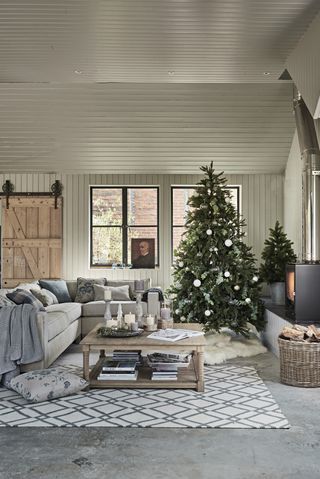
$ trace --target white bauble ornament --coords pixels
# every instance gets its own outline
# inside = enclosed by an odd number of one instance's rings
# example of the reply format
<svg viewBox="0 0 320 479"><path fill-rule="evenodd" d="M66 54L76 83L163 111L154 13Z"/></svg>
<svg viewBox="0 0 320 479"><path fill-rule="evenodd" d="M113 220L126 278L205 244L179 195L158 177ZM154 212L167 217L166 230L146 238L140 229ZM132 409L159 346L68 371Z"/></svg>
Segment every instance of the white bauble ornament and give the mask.
<svg viewBox="0 0 320 479"><path fill-rule="evenodd" d="M184 264L181 260L179 263L179 267L181 268L185 265Z"/></svg>
<svg viewBox="0 0 320 479"><path fill-rule="evenodd" d="M211 248L210 246L209 251L212 252L213 250L212 246Z"/></svg>
<svg viewBox="0 0 320 479"><path fill-rule="evenodd" d="M210 262L210 265L214 264L213 263L212 259Z"/></svg>
<svg viewBox="0 0 320 479"><path fill-rule="evenodd" d="M212 230L211 229L207 229L206 233L208 236L212 235Z"/></svg>
<svg viewBox="0 0 320 479"><path fill-rule="evenodd" d="M206 315L204 316L208 316L207 317L211 315L211 314L210 310L206 310L204 314Z"/></svg>
<svg viewBox="0 0 320 479"><path fill-rule="evenodd" d="M226 240L225 241L225 246L230 247L231 247L233 243L232 240L228 239Z"/></svg>
<svg viewBox="0 0 320 479"><path fill-rule="evenodd" d="M210 196L211 193L211 189L208 189L207 192Z"/></svg>
<svg viewBox="0 0 320 479"><path fill-rule="evenodd" d="M230 278L230 272L229 271L225 271L224 273L224 277L228 278L229 276Z"/></svg>
<svg viewBox="0 0 320 479"><path fill-rule="evenodd" d="M246 298L245 301L248 305L249 304L251 303L251 299L250 298Z"/></svg>
<svg viewBox="0 0 320 479"><path fill-rule="evenodd" d="M179 309L176 309L175 312L176 315L179 315L180 311Z"/></svg>
<svg viewBox="0 0 320 479"><path fill-rule="evenodd" d="M214 249L215 252L218 252L218 248L216 246Z"/></svg>
<svg viewBox="0 0 320 479"><path fill-rule="evenodd" d="M230 203L230 201L231 201L229 197L226 197L225 199L226 203Z"/></svg>
<svg viewBox="0 0 320 479"><path fill-rule="evenodd" d="M184 322L186 319L184 316L181 316L180 319L180 321Z"/></svg>
<svg viewBox="0 0 320 479"><path fill-rule="evenodd" d="M251 279L255 282L259 281L258 280L258 277L256 276L255 276Z"/></svg>
<svg viewBox="0 0 320 479"><path fill-rule="evenodd" d="M234 288L235 291L239 291L240 290L240 286L239 285L235 285Z"/></svg>
<svg viewBox="0 0 320 479"><path fill-rule="evenodd" d="M196 287L200 287L201 285L201 281L199 279L195 279L193 282L193 285Z"/></svg>

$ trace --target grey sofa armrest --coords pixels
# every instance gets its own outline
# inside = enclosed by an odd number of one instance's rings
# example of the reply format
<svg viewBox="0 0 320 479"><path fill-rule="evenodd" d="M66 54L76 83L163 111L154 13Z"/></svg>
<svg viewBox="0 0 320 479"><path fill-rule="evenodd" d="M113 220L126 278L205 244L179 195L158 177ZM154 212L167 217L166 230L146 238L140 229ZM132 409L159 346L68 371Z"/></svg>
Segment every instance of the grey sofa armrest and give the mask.
<svg viewBox="0 0 320 479"><path fill-rule="evenodd" d="M39 333L40 340L43 347L47 346L48 340L48 328L46 319L48 314L44 311L39 311L37 314L37 325Z"/></svg>
<svg viewBox="0 0 320 479"><path fill-rule="evenodd" d="M155 316L160 317L160 305L159 296L157 292L149 292L148 295L147 308L148 314L154 315Z"/></svg>

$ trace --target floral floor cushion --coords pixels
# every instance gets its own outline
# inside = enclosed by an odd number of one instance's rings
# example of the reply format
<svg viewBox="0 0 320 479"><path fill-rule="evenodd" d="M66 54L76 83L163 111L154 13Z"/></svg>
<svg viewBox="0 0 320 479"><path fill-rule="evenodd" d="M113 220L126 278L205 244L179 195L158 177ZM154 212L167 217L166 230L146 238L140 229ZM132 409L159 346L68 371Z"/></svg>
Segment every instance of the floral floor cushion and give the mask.
<svg viewBox="0 0 320 479"><path fill-rule="evenodd" d="M21 395L29 402L36 403L74 394L82 390L88 385L87 381L72 373L66 372L58 368L48 369L36 370L25 373L15 377L10 382L9 387Z"/></svg>

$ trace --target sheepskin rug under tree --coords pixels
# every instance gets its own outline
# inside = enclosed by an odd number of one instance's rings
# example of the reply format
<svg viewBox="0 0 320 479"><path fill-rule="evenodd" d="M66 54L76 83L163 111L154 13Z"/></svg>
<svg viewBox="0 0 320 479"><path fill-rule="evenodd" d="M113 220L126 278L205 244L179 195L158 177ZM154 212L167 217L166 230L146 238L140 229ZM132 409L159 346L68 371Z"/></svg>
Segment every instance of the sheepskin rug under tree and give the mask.
<svg viewBox="0 0 320 479"><path fill-rule="evenodd" d="M205 357L204 355L205 364L210 365L214 365L224 363L225 361L239 357L250 357L267 352L267 348L263 346L258 336L252 332L247 339L240 335L237 335L229 329L223 329L221 333L207 333L206 338L207 344L205 350Z"/></svg>
<svg viewBox="0 0 320 479"><path fill-rule="evenodd" d="M186 217L186 230L179 246L175 253L175 258L173 275L174 281L168 292L172 296L174 305L174 317L175 321L200 323L205 331L220 332L224 326L245 337L249 337L248 321L259 330L263 329L264 323L263 304L260 298L260 283L256 266L256 261L250 247L243 242L245 222L240 218L231 201L230 193L226 188L226 179L220 174L215 174L212 162L209 166L200 167L205 174L196 187L194 195L189 199L188 204L190 208Z"/></svg>

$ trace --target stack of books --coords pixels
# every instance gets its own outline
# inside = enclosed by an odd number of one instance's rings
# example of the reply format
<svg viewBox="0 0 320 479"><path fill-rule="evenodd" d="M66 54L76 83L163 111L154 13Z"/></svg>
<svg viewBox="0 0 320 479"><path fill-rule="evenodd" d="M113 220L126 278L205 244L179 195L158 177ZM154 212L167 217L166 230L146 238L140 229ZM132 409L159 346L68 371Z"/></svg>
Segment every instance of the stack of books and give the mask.
<svg viewBox="0 0 320 479"><path fill-rule="evenodd" d="M178 368L184 367L188 367L190 363L191 356L189 355L176 354L156 353L151 354L147 355L148 364L152 369L152 380L177 380L178 374Z"/></svg>
<svg viewBox="0 0 320 479"><path fill-rule="evenodd" d="M163 366L159 367L152 367L152 380L156 380L154 381L161 380L167 381L170 380L177 380L178 370L177 372L177 367L173 365L172 364L169 368L168 366L164 368Z"/></svg>
<svg viewBox="0 0 320 479"><path fill-rule="evenodd" d="M112 356L113 360L124 361L130 360L134 360L138 362L139 364L141 361L141 350L131 350L133 351L127 350L114 350Z"/></svg>
<svg viewBox="0 0 320 479"><path fill-rule="evenodd" d="M126 359L116 360L112 358L107 358L104 362L100 373L97 380L123 380L127 381L131 380L136 380L138 375L137 367L138 361L134 359Z"/></svg>

